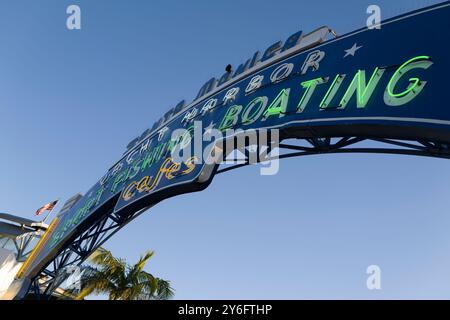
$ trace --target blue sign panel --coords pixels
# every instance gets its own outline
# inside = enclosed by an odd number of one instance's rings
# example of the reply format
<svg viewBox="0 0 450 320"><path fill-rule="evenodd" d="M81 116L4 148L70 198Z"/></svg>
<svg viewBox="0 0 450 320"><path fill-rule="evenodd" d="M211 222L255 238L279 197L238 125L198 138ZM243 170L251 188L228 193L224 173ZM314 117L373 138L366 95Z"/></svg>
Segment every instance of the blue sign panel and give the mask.
<svg viewBox="0 0 450 320"><path fill-rule="evenodd" d="M164 199L181 193L201 190L206 187L213 177L217 164L206 163L202 152L211 146L211 139L204 139L214 130L225 135L232 130L275 128L280 129L280 139L293 138L358 136L416 140L425 139L450 144L450 110L447 98L447 76L450 71L450 44L445 40L450 29L450 5L446 3L385 21L379 29L363 29L320 43L329 28L322 28L308 35L297 33L288 38L285 43L274 44L260 57L256 55L246 63L239 74L224 76L219 80L211 80L202 88L200 97L187 107L178 106L166 117L132 143L122 159L113 166L70 211L59 217L24 269L24 275L34 276L65 247L75 235L88 228L91 222L109 210L125 215L130 214ZM184 145L203 151L180 161L174 160L174 154L182 150Z"/></svg>

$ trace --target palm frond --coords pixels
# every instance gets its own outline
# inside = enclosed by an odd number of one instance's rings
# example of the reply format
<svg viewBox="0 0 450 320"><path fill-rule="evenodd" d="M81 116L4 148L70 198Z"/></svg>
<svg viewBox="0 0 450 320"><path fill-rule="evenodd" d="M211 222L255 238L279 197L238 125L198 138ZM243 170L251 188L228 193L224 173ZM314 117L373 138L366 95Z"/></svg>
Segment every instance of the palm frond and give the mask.
<svg viewBox="0 0 450 320"><path fill-rule="evenodd" d="M160 300L172 298L174 294L174 289L170 286L170 282L153 276L153 275L143 270L146 264L153 255L154 251L148 251L133 265L129 265L122 259L116 258L108 251L100 247L88 260L98 267L85 266L80 280L81 288L78 298L82 299L90 294L96 294L107 293L110 300L148 300L155 299Z"/></svg>
<svg viewBox="0 0 450 320"><path fill-rule="evenodd" d="M157 278L157 291L156 295L154 299L159 300L165 300L169 299L173 297L175 293L175 290L171 287L170 282L162 279Z"/></svg>

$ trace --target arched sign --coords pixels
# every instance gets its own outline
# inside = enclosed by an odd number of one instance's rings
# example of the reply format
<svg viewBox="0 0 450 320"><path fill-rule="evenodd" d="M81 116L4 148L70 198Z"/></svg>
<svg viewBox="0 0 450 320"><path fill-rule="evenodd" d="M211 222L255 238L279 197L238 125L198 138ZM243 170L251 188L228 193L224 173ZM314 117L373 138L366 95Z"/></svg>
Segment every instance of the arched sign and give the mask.
<svg viewBox="0 0 450 320"><path fill-rule="evenodd" d="M213 132L223 134L226 139L233 137L236 129L249 130L277 129L281 140L289 138L318 139L334 137L368 137L437 142L445 146L450 143L450 107L447 97L449 84L447 77L450 73L450 46L447 40L450 27L450 7L449 2L384 21L379 30L365 28L330 40L326 39L330 29L324 27L308 34L297 32L284 41L273 44L261 55L257 53L233 72L228 72L218 79L212 79L203 86L196 100L186 107L182 102L170 111L150 129L131 142L126 153L70 210L57 217L20 272L20 277L31 279L37 276L65 249L71 246L73 240L102 216L112 214L119 220L169 197L206 188L216 173L218 163L206 161L227 148L216 149ZM174 159L174 153L182 151L185 144L200 151L180 162Z"/></svg>

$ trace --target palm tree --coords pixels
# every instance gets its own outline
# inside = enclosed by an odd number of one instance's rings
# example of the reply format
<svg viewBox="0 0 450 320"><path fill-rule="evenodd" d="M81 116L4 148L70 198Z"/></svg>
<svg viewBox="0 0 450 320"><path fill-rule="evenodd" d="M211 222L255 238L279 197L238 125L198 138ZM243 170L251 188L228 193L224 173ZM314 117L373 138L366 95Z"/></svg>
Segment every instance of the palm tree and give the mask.
<svg viewBox="0 0 450 320"><path fill-rule="evenodd" d="M174 294L174 289L170 286L170 282L153 276L153 275L143 270L144 266L153 255L154 251L148 251L133 265L128 265L124 259L116 258L108 251L100 247L89 259L93 266L85 266L80 279L81 289L76 299L80 300L91 294L108 294L110 300L163 300L171 298Z"/></svg>

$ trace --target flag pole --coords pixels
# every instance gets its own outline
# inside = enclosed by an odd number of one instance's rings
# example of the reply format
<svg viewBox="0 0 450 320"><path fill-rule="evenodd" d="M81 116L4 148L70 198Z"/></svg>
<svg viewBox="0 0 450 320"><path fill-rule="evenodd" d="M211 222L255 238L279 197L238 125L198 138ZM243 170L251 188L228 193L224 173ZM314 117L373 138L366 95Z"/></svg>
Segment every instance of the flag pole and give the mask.
<svg viewBox="0 0 450 320"><path fill-rule="evenodd" d="M46 221L49 217L53 211L56 206L56 204L55 204L51 210L49 210L49 211L45 217L41 222L43 223L47 222ZM56 202L57 204L58 203L60 199L59 197L56 201Z"/></svg>

